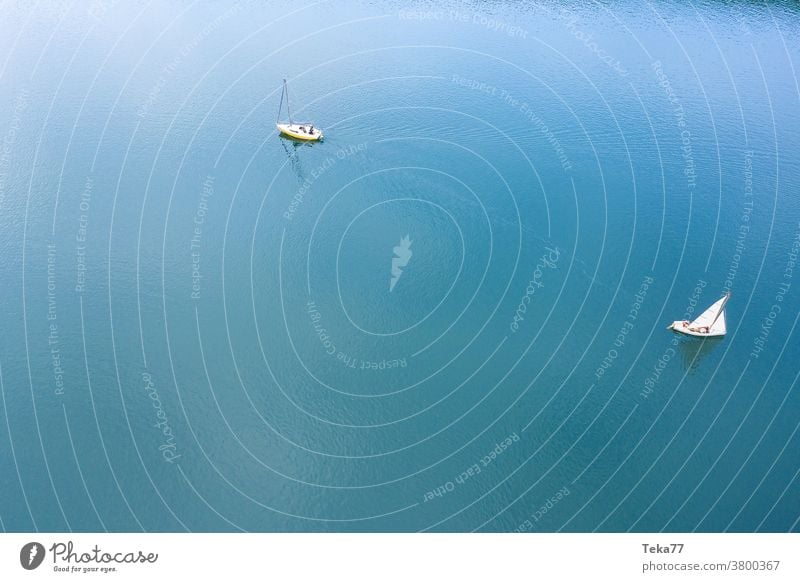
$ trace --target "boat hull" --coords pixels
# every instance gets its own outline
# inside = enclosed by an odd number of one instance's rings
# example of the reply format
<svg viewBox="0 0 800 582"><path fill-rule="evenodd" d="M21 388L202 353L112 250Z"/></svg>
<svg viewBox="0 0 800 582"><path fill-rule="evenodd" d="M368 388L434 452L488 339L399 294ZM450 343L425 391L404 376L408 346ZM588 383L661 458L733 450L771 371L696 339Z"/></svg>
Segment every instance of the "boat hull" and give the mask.
<svg viewBox="0 0 800 582"><path fill-rule="evenodd" d="M711 329L710 331L706 332L698 331L697 329L685 326L683 321L675 321L667 327L669 329L677 333L683 334L688 336L704 338L715 337L723 337L726 333Z"/></svg>
<svg viewBox="0 0 800 582"><path fill-rule="evenodd" d="M319 141L323 139L323 134L320 130L315 128L313 134L309 134L307 130L312 125L308 124L296 124L280 123L275 125L279 132L284 135L292 138L304 141Z"/></svg>

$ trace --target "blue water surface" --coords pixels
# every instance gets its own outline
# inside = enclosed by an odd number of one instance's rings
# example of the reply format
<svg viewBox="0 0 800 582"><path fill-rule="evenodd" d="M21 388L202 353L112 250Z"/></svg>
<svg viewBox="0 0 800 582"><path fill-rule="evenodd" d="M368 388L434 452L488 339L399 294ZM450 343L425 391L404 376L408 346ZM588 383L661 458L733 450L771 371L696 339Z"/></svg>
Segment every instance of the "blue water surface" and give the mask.
<svg viewBox="0 0 800 582"><path fill-rule="evenodd" d="M795 2L287 2L96 2L6 5L0 25L0 251L2 258L0 297L0 526L8 531L800 531L799 345L800 251L800 10ZM676 336L664 328L674 320L694 317L729 290L726 338L706 341ZM275 125L283 77L288 80L292 118L322 127L324 142L304 144L276 136Z"/></svg>

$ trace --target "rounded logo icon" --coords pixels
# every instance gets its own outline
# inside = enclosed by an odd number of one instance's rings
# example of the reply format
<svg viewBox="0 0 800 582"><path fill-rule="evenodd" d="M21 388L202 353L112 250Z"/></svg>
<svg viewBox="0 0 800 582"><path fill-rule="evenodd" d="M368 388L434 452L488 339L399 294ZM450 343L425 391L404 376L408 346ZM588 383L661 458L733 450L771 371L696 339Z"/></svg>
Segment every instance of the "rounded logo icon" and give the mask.
<svg viewBox="0 0 800 582"><path fill-rule="evenodd" d="M20 552L20 562L23 568L27 570L32 570L41 565L45 557L45 549L43 545L37 542L29 542L23 546Z"/></svg>

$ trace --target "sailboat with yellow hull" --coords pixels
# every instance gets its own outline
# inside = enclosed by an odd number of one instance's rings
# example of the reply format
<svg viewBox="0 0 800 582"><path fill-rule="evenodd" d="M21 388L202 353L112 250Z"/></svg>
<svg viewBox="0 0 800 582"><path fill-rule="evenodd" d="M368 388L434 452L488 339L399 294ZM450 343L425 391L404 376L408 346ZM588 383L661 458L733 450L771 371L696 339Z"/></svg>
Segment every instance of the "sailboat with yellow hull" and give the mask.
<svg viewBox="0 0 800 582"><path fill-rule="evenodd" d="M288 88L286 79L284 79L276 126L279 132L284 135L292 138L304 141L319 141L323 139L323 132L310 122L294 122L291 117L289 102ZM288 122L281 122L280 119L284 97L286 98Z"/></svg>

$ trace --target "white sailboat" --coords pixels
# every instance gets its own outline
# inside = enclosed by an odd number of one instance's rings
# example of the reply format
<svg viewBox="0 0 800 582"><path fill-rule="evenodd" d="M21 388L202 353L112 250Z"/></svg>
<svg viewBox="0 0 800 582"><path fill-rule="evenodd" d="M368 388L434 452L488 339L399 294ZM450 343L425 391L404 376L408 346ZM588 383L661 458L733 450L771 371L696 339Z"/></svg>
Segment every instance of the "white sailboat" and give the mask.
<svg viewBox="0 0 800 582"><path fill-rule="evenodd" d="M721 337L725 335L726 331L726 327L725 306L731 295L729 290L725 295L709 307L697 318L693 321L675 321L667 328L682 334L698 337Z"/></svg>

